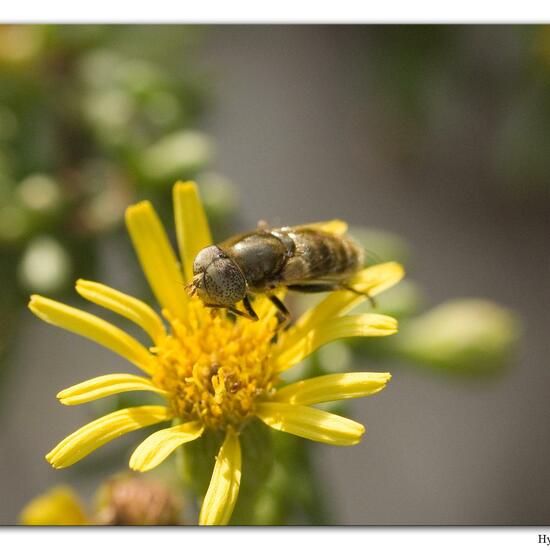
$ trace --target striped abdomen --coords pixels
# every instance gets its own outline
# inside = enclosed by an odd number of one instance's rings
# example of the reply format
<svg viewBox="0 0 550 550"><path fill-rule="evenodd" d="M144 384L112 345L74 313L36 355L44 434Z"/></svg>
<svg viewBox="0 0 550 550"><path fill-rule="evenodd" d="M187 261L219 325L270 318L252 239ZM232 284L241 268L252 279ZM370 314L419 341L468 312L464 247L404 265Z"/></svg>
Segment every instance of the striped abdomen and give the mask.
<svg viewBox="0 0 550 550"><path fill-rule="evenodd" d="M323 280L340 281L361 267L363 263L363 253L361 248L348 237L340 236L314 229L302 228L278 230L293 240L294 250L282 269L281 278L284 284L291 283L295 281L308 281Z"/></svg>

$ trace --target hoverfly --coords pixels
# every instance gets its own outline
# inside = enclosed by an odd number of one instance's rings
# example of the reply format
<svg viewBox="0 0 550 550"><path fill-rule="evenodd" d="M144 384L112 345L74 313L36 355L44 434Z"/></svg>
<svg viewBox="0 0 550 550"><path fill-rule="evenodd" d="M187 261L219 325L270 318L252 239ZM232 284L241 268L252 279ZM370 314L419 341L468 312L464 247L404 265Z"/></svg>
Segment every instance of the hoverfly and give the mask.
<svg viewBox="0 0 550 550"><path fill-rule="evenodd" d="M259 320L250 300L250 294L266 294L282 315L284 321L289 320L290 314L285 305L273 292L282 286L290 290L311 293L345 289L369 296L350 287L346 283L350 276L363 266L363 250L349 237L345 235L347 224L338 220L314 224L270 229L265 222L259 222L257 230L236 235L216 245L209 246L201 250L195 258L193 266L194 277L188 287L190 295L197 293L207 307L224 308L237 315L254 320ZM237 308L236 304L242 300L246 312Z"/></svg>

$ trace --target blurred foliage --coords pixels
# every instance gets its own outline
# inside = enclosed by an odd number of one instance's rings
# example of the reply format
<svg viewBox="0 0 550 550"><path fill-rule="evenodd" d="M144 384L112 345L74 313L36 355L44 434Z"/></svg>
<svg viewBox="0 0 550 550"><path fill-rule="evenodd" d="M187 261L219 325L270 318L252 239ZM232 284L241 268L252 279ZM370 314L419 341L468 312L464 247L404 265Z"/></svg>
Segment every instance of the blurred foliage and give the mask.
<svg viewBox="0 0 550 550"><path fill-rule="evenodd" d="M478 188L486 186L514 204L523 202L550 201L550 157L547 150L550 134L550 25L518 25L505 27L476 25L429 25L389 26L368 27L368 72L377 75L368 85L376 110L369 114L369 127L384 138L378 144L384 156L410 170L440 170L444 174L452 174L455 168L462 174L472 173L471 181L461 181L460 185Z"/></svg>
<svg viewBox="0 0 550 550"><path fill-rule="evenodd" d="M14 338L18 310L24 305L30 293L43 293L58 297L69 291L76 277L97 278L100 242L120 237L125 207L143 198L152 199L168 224L172 223L170 192L173 182L178 179L197 180L215 231L227 230L236 208L235 189L228 180L210 169L215 147L211 138L195 128L207 102L208 82L193 61L202 34L197 27L173 26L65 25L0 25L0 362Z"/></svg>

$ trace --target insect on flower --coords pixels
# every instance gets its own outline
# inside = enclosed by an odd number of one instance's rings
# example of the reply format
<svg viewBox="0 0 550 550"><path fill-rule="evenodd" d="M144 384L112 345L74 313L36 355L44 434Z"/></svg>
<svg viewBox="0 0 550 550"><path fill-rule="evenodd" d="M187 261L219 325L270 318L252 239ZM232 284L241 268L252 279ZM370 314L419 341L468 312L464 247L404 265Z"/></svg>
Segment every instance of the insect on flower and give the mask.
<svg viewBox="0 0 550 550"><path fill-rule="evenodd" d="M130 206L126 213L127 226L144 273L161 308L162 316L144 302L99 282L78 280L75 288L82 297L127 319L142 329L149 343L144 344L117 326L87 312L39 295L32 296L28 307L42 320L90 339L120 355L142 371L142 375L116 373L98 376L62 390L57 396L63 405L78 405L125 392L144 391L157 394L164 404L136 406L117 410L94 420L67 436L45 456L55 469L71 466L110 441L132 431L171 421L172 426L159 429L147 437L132 453L129 466L136 471L148 471L162 463L178 448L210 432L225 436L216 456L212 477L201 507L199 524L228 524L238 497L242 469L240 436L254 422L261 422L273 429L322 443L336 445L357 445L366 431L360 423L315 407L317 404L372 395L382 390L391 378L390 373L372 372L335 373L287 383L283 374L322 346L340 338L388 336L397 332L397 321L391 317L375 313L346 314L368 296L374 296L396 284L403 276L403 268L393 261L358 270L344 281L355 290L342 289L330 293L315 306L302 314L288 330L282 331L276 317L279 310L262 292L252 302L260 320L253 323L239 316L235 319L228 316L223 307L215 317L199 297L187 295L181 282L192 283L195 259L212 246L208 223L195 183L179 182L174 187L174 210L179 259L172 248L162 224L150 203L146 201ZM347 228L344 222L329 222L308 227L315 239L322 231L340 238ZM286 286L276 290L281 298Z"/></svg>
<svg viewBox="0 0 550 550"><path fill-rule="evenodd" d="M196 257L193 264L193 279L188 288L191 295L197 293L206 306L212 308L225 308L237 315L258 321L258 317L251 304L250 294L265 293L282 315L283 320L287 321L290 315L284 304L273 292L278 288L285 287L290 290L311 293L346 290L365 295L373 302L372 298L366 293L355 289L346 282L363 264L363 251L352 239L345 235L347 224L338 220L329 223L332 231L323 230L328 224L317 224L269 229L264 222L260 222L257 230L237 235L219 244L203 248ZM237 308L236 304L242 300L246 313Z"/></svg>

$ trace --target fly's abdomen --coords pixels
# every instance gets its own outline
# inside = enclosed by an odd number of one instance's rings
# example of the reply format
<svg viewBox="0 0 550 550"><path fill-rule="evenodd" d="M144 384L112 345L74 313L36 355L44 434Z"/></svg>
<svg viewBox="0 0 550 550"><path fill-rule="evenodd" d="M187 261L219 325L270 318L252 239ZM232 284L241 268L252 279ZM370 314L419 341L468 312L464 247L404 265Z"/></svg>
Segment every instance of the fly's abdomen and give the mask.
<svg viewBox="0 0 550 550"><path fill-rule="evenodd" d="M362 267L363 257L362 249L346 236L340 236L312 229L298 229L296 230L289 230L288 234L293 240L295 244L295 249L292 257L288 259L282 273L282 278L285 282L296 281L321 280L341 280L351 273Z"/></svg>

